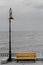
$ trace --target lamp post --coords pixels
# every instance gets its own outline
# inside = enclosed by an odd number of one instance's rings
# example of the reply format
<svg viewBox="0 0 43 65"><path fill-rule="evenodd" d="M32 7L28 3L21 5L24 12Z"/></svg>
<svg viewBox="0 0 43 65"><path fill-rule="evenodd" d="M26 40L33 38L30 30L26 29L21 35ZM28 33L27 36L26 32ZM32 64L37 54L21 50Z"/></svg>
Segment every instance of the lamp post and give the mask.
<svg viewBox="0 0 43 65"><path fill-rule="evenodd" d="M9 56L8 61L12 61L11 54L11 23L14 18L12 16L12 9L10 7L9 12Z"/></svg>
<svg viewBox="0 0 43 65"><path fill-rule="evenodd" d="M8 59L5 59L5 60L1 62L3 64L9 62L10 62L14 59L11 58L11 22L12 22L14 18L12 16L12 9L10 7L9 12L9 55Z"/></svg>

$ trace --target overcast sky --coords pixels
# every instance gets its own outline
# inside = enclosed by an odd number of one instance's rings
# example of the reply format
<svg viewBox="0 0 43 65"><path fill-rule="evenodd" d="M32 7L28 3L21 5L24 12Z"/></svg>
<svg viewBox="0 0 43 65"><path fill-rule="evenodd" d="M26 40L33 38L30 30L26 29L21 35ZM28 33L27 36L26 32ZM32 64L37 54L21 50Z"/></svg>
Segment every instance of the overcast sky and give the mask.
<svg viewBox="0 0 43 65"><path fill-rule="evenodd" d="M9 15L9 8L13 8L12 9L14 20L12 23L12 30L15 31L23 31L21 30L25 31L24 30L30 31L28 30L39 30L43 31L43 0L0 0L0 31L8 31L9 23L9 19L8 21Z"/></svg>

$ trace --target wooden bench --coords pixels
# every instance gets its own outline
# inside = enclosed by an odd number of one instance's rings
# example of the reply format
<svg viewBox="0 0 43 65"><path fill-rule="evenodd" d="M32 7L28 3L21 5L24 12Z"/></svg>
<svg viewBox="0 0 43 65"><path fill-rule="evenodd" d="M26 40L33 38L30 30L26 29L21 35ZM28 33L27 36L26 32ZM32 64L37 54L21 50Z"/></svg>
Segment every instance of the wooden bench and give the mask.
<svg viewBox="0 0 43 65"><path fill-rule="evenodd" d="M19 61L19 60L23 61L21 60L26 61L24 60L28 61L26 60L31 61L35 61L36 59L36 53L32 52L17 52L16 55L16 60Z"/></svg>

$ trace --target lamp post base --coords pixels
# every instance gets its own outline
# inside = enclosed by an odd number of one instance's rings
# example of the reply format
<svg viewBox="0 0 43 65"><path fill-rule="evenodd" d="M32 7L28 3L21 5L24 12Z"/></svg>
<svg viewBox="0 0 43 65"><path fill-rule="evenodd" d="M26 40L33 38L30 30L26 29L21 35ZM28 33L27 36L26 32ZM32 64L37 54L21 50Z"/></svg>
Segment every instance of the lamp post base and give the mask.
<svg viewBox="0 0 43 65"><path fill-rule="evenodd" d="M9 58L7 59L3 59L1 62L1 64L5 64L13 61L13 58Z"/></svg>
<svg viewBox="0 0 43 65"><path fill-rule="evenodd" d="M11 62L12 60L12 58L8 58L7 61L7 62Z"/></svg>

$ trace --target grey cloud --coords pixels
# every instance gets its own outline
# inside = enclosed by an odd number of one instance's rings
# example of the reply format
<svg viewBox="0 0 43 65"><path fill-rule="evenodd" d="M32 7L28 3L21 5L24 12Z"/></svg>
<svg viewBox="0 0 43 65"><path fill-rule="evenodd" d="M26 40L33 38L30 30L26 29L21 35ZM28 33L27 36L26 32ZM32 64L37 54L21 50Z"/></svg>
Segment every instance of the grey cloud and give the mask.
<svg viewBox="0 0 43 65"><path fill-rule="evenodd" d="M23 1L25 5L29 7L30 5L32 8L36 8L43 9L43 0L25 0Z"/></svg>
<svg viewBox="0 0 43 65"><path fill-rule="evenodd" d="M33 5L33 7L39 9L43 9L43 0L34 0Z"/></svg>
<svg viewBox="0 0 43 65"><path fill-rule="evenodd" d="M21 3L27 6L30 6L32 4L31 0L25 0Z"/></svg>
<svg viewBox="0 0 43 65"><path fill-rule="evenodd" d="M34 6L34 8L43 9L43 4L36 6Z"/></svg>

